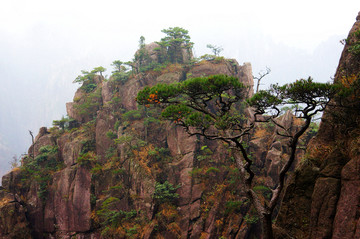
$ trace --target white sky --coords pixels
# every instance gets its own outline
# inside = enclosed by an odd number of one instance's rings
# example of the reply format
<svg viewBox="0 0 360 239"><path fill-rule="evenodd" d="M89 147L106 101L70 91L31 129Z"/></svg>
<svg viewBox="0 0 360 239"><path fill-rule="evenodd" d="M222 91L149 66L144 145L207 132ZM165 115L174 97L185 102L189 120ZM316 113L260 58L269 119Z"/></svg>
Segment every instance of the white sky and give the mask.
<svg viewBox="0 0 360 239"><path fill-rule="evenodd" d="M105 37L127 36L131 38L141 34L155 37L149 40L157 40L160 30L169 26L181 26L199 34L206 34L212 29L219 33L231 33L236 34L240 30L256 31L272 37L276 42L283 42L289 45L307 49L312 49L322 41L335 34L346 34L357 13L360 9L360 1L354 0L337 1L311 0L292 1L286 0L259 0L243 1L239 0L207 1L191 1L187 0L179 1L172 1L156 0L152 1L134 0L129 1L109 0L98 1L68 0L57 1L49 0L2 0L0 12L0 31L8 33L14 37L20 37L26 35L40 25L44 25L53 28L53 31L72 35L76 38L82 38L93 37L92 41L98 41Z"/></svg>
<svg viewBox="0 0 360 239"><path fill-rule="evenodd" d="M195 45L194 50L196 57L210 52L206 44L222 46L224 56L237 59L239 63L252 62L254 75L267 66L272 70L265 83L292 81L301 77L314 76L315 80L328 81L335 72L342 48L338 41L346 37L360 9L360 0L302 0L298 1L284 0L224 0L220 1L208 0L189 0L175 1L155 0L151 1L135 0L104 0L100 1L82 0L2 0L0 6L0 116L0 150L6 148L12 153L20 154L31 144L27 129L37 132L41 125L51 126L52 120L58 119L65 114L65 102L71 101L77 86L71 83L82 70L89 70L100 65L111 70L110 63L115 60L130 61L138 46L138 41L141 35L145 36L147 43L160 40L163 36L162 29L178 26L187 29ZM0 163L9 159L2 158L0 153Z"/></svg>

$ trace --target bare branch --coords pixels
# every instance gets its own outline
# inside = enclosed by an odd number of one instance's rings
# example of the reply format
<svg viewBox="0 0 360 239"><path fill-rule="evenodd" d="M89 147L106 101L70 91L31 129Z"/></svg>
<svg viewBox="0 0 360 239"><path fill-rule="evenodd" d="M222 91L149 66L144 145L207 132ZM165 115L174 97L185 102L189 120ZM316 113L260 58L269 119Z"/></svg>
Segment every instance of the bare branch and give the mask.
<svg viewBox="0 0 360 239"><path fill-rule="evenodd" d="M32 141L32 150L33 148L32 152L33 150L32 154L33 160L35 157L35 150L34 139L33 132L29 130L29 134L31 135Z"/></svg>
<svg viewBox="0 0 360 239"><path fill-rule="evenodd" d="M265 72L263 71L259 72L257 77L253 76L254 79L257 80L256 94L259 90L259 88L261 80L267 75L270 74L271 70L270 68L266 67L266 71Z"/></svg>

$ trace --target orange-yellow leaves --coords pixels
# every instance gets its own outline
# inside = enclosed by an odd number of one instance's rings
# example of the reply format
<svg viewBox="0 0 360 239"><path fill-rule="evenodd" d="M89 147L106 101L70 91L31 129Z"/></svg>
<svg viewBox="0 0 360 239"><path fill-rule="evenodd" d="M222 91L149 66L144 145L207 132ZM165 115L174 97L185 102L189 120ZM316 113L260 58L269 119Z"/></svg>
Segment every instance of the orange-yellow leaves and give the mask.
<svg viewBox="0 0 360 239"><path fill-rule="evenodd" d="M254 138L263 138L269 136L270 132L268 132L268 130L264 128L258 128L260 129L256 129L254 136Z"/></svg>
<svg viewBox="0 0 360 239"><path fill-rule="evenodd" d="M343 76L340 80L341 83L345 88L353 90L352 94L350 95L352 99L360 98L359 95L359 87L358 85L359 75L351 74L353 75L347 76Z"/></svg>
<svg viewBox="0 0 360 239"><path fill-rule="evenodd" d="M145 107L149 108L150 106L150 104L159 104L161 103L159 99L157 94L158 92L159 91L154 91L157 93L155 94L153 93L148 95L150 96L145 100L149 103L145 104Z"/></svg>
<svg viewBox="0 0 360 239"><path fill-rule="evenodd" d="M350 88L352 87L354 82L356 81L357 77L355 74L353 74L349 76L343 76L341 79L341 81L342 85L346 87L346 88Z"/></svg>

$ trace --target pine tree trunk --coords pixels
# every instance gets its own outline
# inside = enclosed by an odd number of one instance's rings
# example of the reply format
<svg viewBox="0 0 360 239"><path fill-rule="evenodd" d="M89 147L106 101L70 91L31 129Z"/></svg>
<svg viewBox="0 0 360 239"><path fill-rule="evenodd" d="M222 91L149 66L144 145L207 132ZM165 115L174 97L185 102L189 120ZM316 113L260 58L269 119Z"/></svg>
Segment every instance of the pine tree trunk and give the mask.
<svg viewBox="0 0 360 239"><path fill-rule="evenodd" d="M271 214L264 214L262 218L261 217L262 223L262 231L263 229L262 235L263 233L263 239L274 239L274 237L272 227L272 219Z"/></svg>

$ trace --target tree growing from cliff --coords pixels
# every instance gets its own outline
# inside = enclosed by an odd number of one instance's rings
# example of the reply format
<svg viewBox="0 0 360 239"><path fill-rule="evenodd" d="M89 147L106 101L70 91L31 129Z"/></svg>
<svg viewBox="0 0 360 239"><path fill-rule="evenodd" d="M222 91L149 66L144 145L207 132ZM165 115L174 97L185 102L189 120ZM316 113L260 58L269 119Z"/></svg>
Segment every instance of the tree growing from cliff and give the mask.
<svg viewBox="0 0 360 239"><path fill-rule="evenodd" d="M190 37L188 34L188 30L186 30L180 27L175 27L173 28L171 27L167 29L164 29L161 31L167 35L163 38L162 38L160 42L157 42L165 51L165 61L168 61L172 63L183 63L183 49L184 49L189 53L194 43L190 42ZM160 58L164 58L164 57L160 57Z"/></svg>
<svg viewBox="0 0 360 239"><path fill-rule="evenodd" d="M21 157L18 158L17 155L15 155L11 158L13 159L8 163L11 165L11 169L13 169L19 167L19 164Z"/></svg>
<svg viewBox="0 0 360 239"><path fill-rule="evenodd" d="M125 69L125 66L122 65L125 63L119 60L116 60L112 62L111 66L113 66L115 70L111 73L115 73L125 71L126 67Z"/></svg>
<svg viewBox="0 0 360 239"><path fill-rule="evenodd" d="M261 82L262 79L269 74L270 74L271 70L270 68L266 67L266 71L262 71L258 73L258 76L253 76L254 79L258 81L257 82L256 91L254 92L258 93L259 91L259 89Z"/></svg>
<svg viewBox="0 0 360 239"><path fill-rule="evenodd" d="M210 49L211 51L212 49L212 51L215 56L219 56L220 52L224 50L223 49L221 46L211 45L213 44L207 44L207 45L206 47Z"/></svg>
<svg viewBox="0 0 360 239"><path fill-rule="evenodd" d="M82 74L77 76L73 82L74 83L78 83L82 84L85 83L92 82L94 77L95 73L86 71L85 70L81 70L81 72Z"/></svg>
<svg viewBox="0 0 360 239"><path fill-rule="evenodd" d="M118 82L124 82L128 80L130 73L126 67L123 65L127 63L125 63L119 60L116 60L110 65L114 67L114 71L112 71L112 75L111 75L114 80Z"/></svg>
<svg viewBox="0 0 360 239"><path fill-rule="evenodd" d="M148 52L145 47L145 37L143 36L141 36L139 42L139 48L137 52L135 53L133 62L136 62L137 64L138 71L143 71L141 70L147 69L145 67L148 62L150 57L149 56Z"/></svg>
<svg viewBox="0 0 360 239"><path fill-rule="evenodd" d="M98 73L99 73L101 77L103 76L102 73L103 72L107 71L105 70L107 69L101 66L97 67L96 67L90 72L95 74Z"/></svg>
<svg viewBox="0 0 360 239"><path fill-rule="evenodd" d="M281 86L277 85L272 85L269 90L256 93L252 98L247 100L247 104L253 108L252 120L246 119L239 109L242 102L246 101L248 89L234 77L222 75L215 75L210 77L192 78L180 83L169 84L158 84L152 87L146 87L138 93L137 102L145 106L154 105L164 108L161 115L164 119L172 121L176 124L183 127L190 136L199 135L211 140L219 140L228 144L234 151L234 157L238 168L244 176L243 181L247 195L258 214L262 224L264 239L273 238L272 221L273 212L280 199L280 195L284 187L285 176L294 162L299 139L309 127L312 117L319 112L324 110L334 92L334 87L327 83L315 83L311 78L299 80L293 83ZM252 166L254 160L250 156L244 140L249 134L257 122L272 122L278 127L278 135L288 138L288 145L290 153L278 176L278 184L273 190L269 201L261 199L254 189L254 179L255 175ZM303 124L296 129L288 128L280 123L278 117L281 111L280 106L301 104L305 107L297 109L297 116L303 120Z"/></svg>

